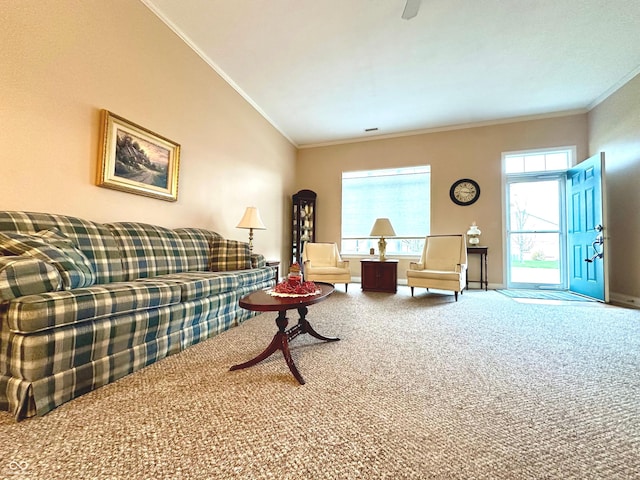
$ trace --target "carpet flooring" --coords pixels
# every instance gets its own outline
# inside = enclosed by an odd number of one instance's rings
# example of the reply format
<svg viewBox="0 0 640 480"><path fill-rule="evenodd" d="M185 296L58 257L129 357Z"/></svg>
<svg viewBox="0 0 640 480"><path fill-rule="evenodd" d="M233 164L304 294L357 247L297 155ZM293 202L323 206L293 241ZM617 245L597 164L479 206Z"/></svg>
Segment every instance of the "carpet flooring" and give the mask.
<svg viewBox="0 0 640 480"><path fill-rule="evenodd" d="M310 307L307 318L320 334L340 336L340 342L323 343L303 334L292 342L291 354L307 383L302 387L293 379L280 353L251 368L230 372L228 367L262 352L275 331L274 313L264 313L226 332L63 405L48 414L16 423L8 413L0 413L0 478L17 479L497 479L633 479L640 470L640 311L594 303L568 302L562 305L520 304L497 292L468 291L455 302L452 295L417 291L413 299L407 287L400 287L397 294L363 293L353 284L347 294L339 289L325 301Z"/></svg>
<svg viewBox="0 0 640 480"><path fill-rule="evenodd" d="M524 289L509 289L507 290L495 290L498 292L511 298L513 298L547 300L572 301L577 301L590 302L595 300L575 294L569 291L534 290Z"/></svg>

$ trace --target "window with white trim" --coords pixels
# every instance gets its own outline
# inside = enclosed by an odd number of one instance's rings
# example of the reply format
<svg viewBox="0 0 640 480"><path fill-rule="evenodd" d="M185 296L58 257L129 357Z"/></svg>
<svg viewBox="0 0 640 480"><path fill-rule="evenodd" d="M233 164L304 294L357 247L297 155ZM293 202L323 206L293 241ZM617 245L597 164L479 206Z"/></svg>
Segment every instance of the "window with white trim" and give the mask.
<svg viewBox="0 0 640 480"><path fill-rule="evenodd" d="M430 189L430 165L412 167L346 172L342 172L342 217L341 222L342 230L341 254L368 255L371 247L377 251L378 238L371 238L370 233L376 218L389 218L396 234L396 237L387 238L386 255L421 255L424 239L430 233L430 212L431 208Z"/></svg>
<svg viewBox="0 0 640 480"><path fill-rule="evenodd" d="M542 150L530 152L504 153L505 173L508 175L514 175L540 172L563 171L571 167L572 149L566 148L559 150Z"/></svg>

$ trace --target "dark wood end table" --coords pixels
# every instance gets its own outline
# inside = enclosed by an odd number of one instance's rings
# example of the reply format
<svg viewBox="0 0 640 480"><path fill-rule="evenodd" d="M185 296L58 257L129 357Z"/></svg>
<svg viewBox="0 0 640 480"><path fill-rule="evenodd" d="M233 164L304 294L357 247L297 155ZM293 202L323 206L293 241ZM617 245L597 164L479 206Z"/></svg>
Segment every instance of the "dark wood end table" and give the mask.
<svg viewBox="0 0 640 480"><path fill-rule="evenodd" d="M339 341L337 337L327 337L317 333L306 319L308 311L307 307L326 299L334 290L333 285L322 283L315 283L321 291L317 295L301 297L284 297L272 296L265 290L255 291L241 298L239 302L240 307L253 311L277 311L278 315L275 321L278 329L271 342L264 351L251 360L230 367L231 371L247 368L257 364L267 358L278 350L282 351L285 360L292 374L301 385L305 384L305 381L295 365L289 349L289 342L301 334L308 334L320 340L328 342ZM285 313L296 308L300 316L297 324L287 330L288 320Z"/></svg>
<svg viewBox="0 0 640 480"><path fill-rule="evenodd" d="M486 292L488 289L488 264L487 260L488 252L488 246L468 246L467 251L468 255L474 254L480 256L480 279L479 277L480 288L482 291L483 285ZM467 271L466 288L469 289L469 282L468 269Z"/></svg>
<svg viewBox="0 0 640 480"><path fill-rule="evenodd" d="M383 261L373 258L364 258L360 260L361 262L361 287L362 291L384 292L393 293L397 293L397 272L399 260L394 259L387 259Z"/></svg>
<svg viewBox="0 0 640 480"><path fill-rule="evenodd" d="M276 284L279 282L279 269L280 261L274 260L267 260L266 263L267 266L274 267L275 273L274 275Z"/></svg>

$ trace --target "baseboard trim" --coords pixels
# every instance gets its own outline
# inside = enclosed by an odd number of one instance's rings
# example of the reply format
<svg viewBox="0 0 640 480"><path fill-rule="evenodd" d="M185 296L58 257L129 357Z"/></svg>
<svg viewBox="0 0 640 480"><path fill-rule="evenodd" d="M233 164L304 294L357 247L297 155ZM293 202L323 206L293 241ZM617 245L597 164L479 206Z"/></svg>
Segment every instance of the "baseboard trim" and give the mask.
<svg viewBox="0 0 640 480"><path fill-rule="evenodd" d="M629 308L640 309L640 297L636 297L629 295L618 293L610 292L609 304ZM489 290L503 289L506 286L499 284L492 284L490 283L488 287ZM479 286L479 282L472 282L470 284L470 291L479 291L482 289L476 288ZM398 286L407 286L407 280L399 277L397 281ZM361 283L361 278L353 276L351 283Z"/></svg>
<svg viewBox="0 0 640 480"><path fill-rule="evenodd" d="M640 309L640 298L629 295L618 293L610 292L609 299L610 299L610 303L615 305L627 307L629 308Z"/></svg>

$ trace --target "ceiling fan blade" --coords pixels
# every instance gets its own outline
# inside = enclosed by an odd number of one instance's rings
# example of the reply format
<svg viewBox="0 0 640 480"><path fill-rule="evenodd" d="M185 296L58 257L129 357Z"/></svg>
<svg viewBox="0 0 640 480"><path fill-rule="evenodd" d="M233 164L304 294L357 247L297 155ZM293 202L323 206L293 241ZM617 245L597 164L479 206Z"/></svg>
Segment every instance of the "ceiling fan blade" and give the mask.
<svg viewBox="0 0 640 480"><path fill-rule="evenodd" d="M420 7L421 0L406 0L405 8L402 14L402 19L408 20L416 16Z"/></svg>

